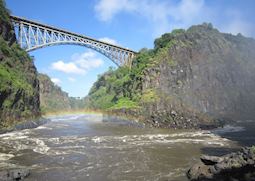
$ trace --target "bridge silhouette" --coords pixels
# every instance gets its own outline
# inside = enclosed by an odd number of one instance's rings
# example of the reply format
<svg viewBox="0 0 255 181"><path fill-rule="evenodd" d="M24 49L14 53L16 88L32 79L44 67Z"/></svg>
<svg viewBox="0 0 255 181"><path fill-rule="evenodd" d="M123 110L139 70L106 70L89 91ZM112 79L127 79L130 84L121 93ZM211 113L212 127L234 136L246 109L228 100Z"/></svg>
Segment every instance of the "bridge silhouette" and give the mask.
<svg viewBox="0 0 255 181"><path fill-rule="evenodd" d="M88 48L92 49L102 54L107 57L111 60L118 66L126 66L130 67L134 58L137 53L135 51L115 45L105 42L97 40L93 38L75 33L36 22L19 17L15 16L10 16L12 22L14 26L18 44L24 49L28 52L34 50L48 46L54 45L65 44L71 44L84 46Z"/></svg>

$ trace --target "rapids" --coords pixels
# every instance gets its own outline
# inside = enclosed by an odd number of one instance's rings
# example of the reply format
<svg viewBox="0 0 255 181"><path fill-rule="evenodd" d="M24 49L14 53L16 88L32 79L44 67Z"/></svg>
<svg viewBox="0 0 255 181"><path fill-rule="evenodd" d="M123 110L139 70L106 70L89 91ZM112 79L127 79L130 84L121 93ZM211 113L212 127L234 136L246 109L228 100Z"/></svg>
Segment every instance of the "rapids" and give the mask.
<svg viewBox="0 0 255 181"><path fill-rule="evenodd" d="M0 135L0 169L28 167L31 171L31 175L25 180L32 181L54 181L58 180L65 181L80 181L89 180L93 181L110 180L116 181L125 180L166 180L183 181L187 180L185 174L187 170L193 163L199 159L200 154L211 154L218 155L223 154L244 145L250 145L255 143L254 121L238 122L234 125L228 125L223 128L210 131L184 130L176 130L148 128L135 122L129 121L105 119L102 115L88 115L73 115L58 117L51 117L51 122L34 129L30 129L8 133Z"/></svg>

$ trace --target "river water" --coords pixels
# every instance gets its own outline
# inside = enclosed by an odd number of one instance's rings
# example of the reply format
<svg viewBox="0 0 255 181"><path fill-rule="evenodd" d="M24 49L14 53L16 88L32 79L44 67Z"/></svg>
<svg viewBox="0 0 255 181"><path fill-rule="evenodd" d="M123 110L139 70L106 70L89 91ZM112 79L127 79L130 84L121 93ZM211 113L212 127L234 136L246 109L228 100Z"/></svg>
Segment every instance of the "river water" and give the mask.
<svg viewBox="0 0 255 181"><path fill-rule="evenodd" d="M0 135L0 169L8 168L27 167L31 169L31 175L25 180L30 181L66 181L118 181L125 180L150 181L163 180L183 181L187 180L185 174L188 168L194 163L199 160L199 156L203 154L220 155L239 148L244 145L250 145L255 143L255 122L251 121L238 122L234 125L211 131L179 130L171 130L151 128L147 128L134 122L115 119L106 119L100 115L73 115L51 118L51 122L37 128L13 132Z"/></svg>

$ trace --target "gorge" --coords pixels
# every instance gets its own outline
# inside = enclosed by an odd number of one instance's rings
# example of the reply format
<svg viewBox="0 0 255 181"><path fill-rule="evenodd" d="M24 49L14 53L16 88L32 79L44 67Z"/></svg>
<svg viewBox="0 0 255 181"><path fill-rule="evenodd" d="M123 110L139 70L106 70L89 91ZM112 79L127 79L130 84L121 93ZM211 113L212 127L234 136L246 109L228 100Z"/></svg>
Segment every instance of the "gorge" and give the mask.
<svg viewBox="0 0 255 181"><path fill-rule="evenodd" d="M71 97L58 86L52 82L49 76L39 73L34 64L34 59L17 44L14 28L10 20L10 16L2 0L0 2L0 134L0 159L0 180L13 180L17 179L34 180L171 180L179 181L188 179L195 180L209 180L226 179L222 175L227 169L228 179L245 180L254 180L254 152L255 136L254 132L255 102L255 61L255 40L239 34L235 35L219 32L210 22L192 26L186 30L182 29L177 29L163 35L155 40L153 49L143 48L137 53L130 66L123 66L116 68L111 68L97 79L86 97L82 98ZM47 116L47 120L43 117L46 113L70 112L70 115ZM237 151L247 146L243 151L220 157L214 157ZM85 113L88 110L97 110L96 114ZM199 162L198 166L191 167L195 162ZM232 171L242 174L232 175ZM77 114L77 110L85 112ZM201 156L202 153L211 156ZM38 127L33 129L25 128Z"/></svg>

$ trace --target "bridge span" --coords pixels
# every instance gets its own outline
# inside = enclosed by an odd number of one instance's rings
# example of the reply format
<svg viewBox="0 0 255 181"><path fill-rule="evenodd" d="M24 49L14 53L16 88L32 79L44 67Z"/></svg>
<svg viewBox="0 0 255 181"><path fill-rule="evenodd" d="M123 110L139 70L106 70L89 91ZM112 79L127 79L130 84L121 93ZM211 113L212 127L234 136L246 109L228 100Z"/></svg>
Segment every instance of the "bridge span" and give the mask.
<svg viewBox="0 0 255 181"><path fill-rule="evenodd" d="M105 42L86 36L75 33L43 24L23 18L15 16L10 16L13 24L15 28L16 37L19 45L28 52L34 50L44 47L53 45L66 44L71 44L84 46L92 49L104 55L114 62L118 66L131 66L132 61L137 53L135 51L115 45Z"/></svg>

